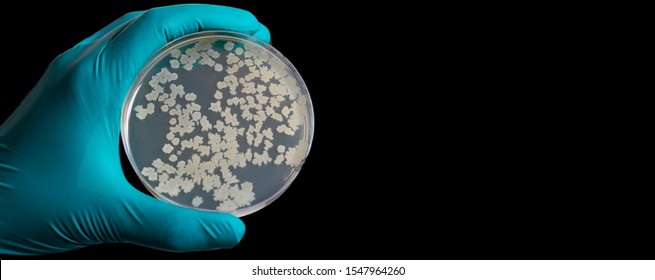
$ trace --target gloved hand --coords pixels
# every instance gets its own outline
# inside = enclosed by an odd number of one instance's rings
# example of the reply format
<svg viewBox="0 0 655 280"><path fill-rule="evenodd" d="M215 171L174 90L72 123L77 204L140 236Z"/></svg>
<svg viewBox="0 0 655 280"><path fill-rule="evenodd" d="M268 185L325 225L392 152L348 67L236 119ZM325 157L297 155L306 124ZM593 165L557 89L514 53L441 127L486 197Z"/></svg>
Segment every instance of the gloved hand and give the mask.
<svg viewBox="0 0 655 280"><path fill-rule="evenodd" d="M142 194L126 181L121 168L119 150L120 119L123 100L137 74L151 56L167 42L187 34L203 30L230 30L253 35L265 41L270 41L268 30L249 12L233 8L209 5L178 5L127 14L59 56L52 62L38 83L16 110L0 128L0 253L30 255L65 251L105 242L126 242L168 251L191 251L233 247L240 241L246 229L241 220L232 215L199 211L176 206Z"/></svg>

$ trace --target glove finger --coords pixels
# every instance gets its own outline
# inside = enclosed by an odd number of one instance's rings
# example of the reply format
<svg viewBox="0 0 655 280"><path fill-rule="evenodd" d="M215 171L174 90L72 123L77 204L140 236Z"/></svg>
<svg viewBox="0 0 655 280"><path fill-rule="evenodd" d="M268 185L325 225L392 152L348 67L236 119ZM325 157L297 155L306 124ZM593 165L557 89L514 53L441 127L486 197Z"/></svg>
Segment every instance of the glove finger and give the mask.
<svg viewBox="0 0 655 280"><path fill-rule="evenodd" d="M122 25L127 25L131 21L145 12L141 11L136 11L134 12L130 12L122 16L108 25L103 28L87 38L79 43L79 45L83 45L95 41L109 33L111 31L118 27L122 27Z"/></svg>
<svg viewBox="0 0 655 280"><path fill-rule="evenodd" d="M135 19L143 13L141 10L137 12L131 12L124 15L111 23L92 35L80 42L76 45L59 56L55 61L59 61L63 63L61 66L65 67L68 62L80 56L84 53L94 49L105 42L105 38L115 37Z"/></svg>
<svg viewBox="0 0 655 280"><path fill-rule="evenodd" d="M259 39L270 43L271 40L270 33L267 27L263 25L262 24L260 29L259 29L254 33L251 35Z"/></svg>

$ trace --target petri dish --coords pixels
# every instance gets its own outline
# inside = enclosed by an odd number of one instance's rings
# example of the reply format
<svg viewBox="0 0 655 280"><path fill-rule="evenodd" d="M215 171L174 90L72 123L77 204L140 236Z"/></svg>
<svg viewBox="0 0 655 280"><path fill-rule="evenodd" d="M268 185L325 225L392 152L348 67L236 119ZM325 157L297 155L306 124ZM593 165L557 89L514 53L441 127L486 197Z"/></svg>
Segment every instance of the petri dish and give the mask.
<svg viewBox="0 0 655 280"><path fill-rule="evenodd" d="M306 86L294 66L278 51L267 43L245 34L223 31L204 31L184 36L165 45L153 56L140 72L125 98L122 113L122 137L127 157L143 184L155 197L180 206L201 210L223 212L244 216L259 210L274 201L289 187L298 174L311 148L314 125L312 103Z"/></svg>

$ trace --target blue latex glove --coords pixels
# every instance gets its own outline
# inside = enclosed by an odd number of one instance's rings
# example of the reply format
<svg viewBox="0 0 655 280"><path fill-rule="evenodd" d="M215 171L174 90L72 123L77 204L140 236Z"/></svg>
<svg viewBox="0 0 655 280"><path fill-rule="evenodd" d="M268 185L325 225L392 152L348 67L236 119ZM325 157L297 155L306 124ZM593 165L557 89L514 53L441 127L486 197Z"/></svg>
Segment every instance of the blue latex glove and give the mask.
<svg viewBox="0 0 655 280"><path fill-rule="evenodd" d="M209 5L178 5L127 14L59 56L52 62L41 79L17 109L0 128L0 253L32 255L65 251L105 242L125 242L170 251L191 251L233 247L240 241L246 229L241 220L232 215L199 211L176 206L142 194L127 182L121 168L119 150L120 116L124 98L136 75L154 53L166 43L184 35L203 30L231 30L253 35L265 41L270 41L268 30L249 12L233 8Z"/></svg>

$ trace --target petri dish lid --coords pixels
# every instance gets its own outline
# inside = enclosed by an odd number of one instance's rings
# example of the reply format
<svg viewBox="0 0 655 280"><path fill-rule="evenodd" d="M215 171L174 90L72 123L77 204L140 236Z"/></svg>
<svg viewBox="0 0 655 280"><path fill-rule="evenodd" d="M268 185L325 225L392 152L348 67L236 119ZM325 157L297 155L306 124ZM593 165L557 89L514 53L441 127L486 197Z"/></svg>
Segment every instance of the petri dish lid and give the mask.
<svg viewBox="0 0 655 280"><path fill-rule="evenodd" d="M127 94L122 111L122 138L128 159L144 185L155 197L180 206L201 210L223 212L244 216L261 209L280 196L291 184L298 174L311 148L314 125L312 103L306 86L295 68L281 53L267 43L245 34L223 31L206 31L188 35L175 40L162 47L143 68Z"/></svg>

